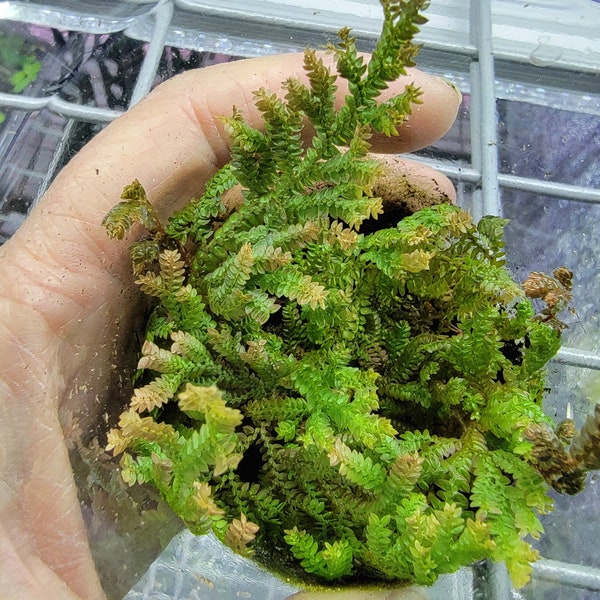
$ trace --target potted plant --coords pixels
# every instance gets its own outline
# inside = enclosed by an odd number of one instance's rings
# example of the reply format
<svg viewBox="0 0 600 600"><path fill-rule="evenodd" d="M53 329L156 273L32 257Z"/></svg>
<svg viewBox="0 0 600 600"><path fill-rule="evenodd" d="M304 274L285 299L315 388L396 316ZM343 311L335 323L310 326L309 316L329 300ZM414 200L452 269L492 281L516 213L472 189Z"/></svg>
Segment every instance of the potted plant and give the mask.
<svg viewBox="0 0 600 600"><path fill-rule="evenodd" d="M558 313L569 305L572 272L560 267L551 275L534 273L520 286L505 267L502 218L487 215L476 224L467 213L450 203L393 189L383 165L368 154L370 133L394 134L419 99L419 90L409 85L400 96L378 103L379 92L413 64L418 48L413 41L426 0L382 0L384 19L381 36L369 60L358 52L349 30L343 29L333 51L337 74L332 73L319 54L307 49L304 60L309 85L291 79L285 82L286 98L258 89L255 102L264 119L264 130L251 129L237 110L224 120L231 139L231 161L212 178L202 195L164 223L159 220L138 181L132 183L104 221L110 236L121 240L134 223L142 224L148 234L130 247L139 288L154 301L139 362L136 391L108 438L107 448L120 457L121 475L128 484L151 483L190 529L199 535L212 530L228 546L290 576L318 584L375 581L431 584L439 575L484 558L505 562L516 587L525 584L537 555L524 538L542 533L538 515L551 509L548 487L572 494L582 489L587 469L598 468L599 409L578 434L569 419L557 426L542 412L546 364L559 349L562 326ZM348 81L349 93L340 109L333 106L337 77Z"/></svg>

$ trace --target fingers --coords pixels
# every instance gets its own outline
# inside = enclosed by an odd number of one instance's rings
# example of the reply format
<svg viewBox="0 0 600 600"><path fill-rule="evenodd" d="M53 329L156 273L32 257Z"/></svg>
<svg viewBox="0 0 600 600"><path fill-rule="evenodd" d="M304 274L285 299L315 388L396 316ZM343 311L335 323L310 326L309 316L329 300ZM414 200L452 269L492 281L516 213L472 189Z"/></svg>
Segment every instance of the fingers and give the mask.
<svg viewBox="0 0 600 600"><path fill-rule="evenodd" d="M407 83L414 83L422 92L420 99L422 103L413 106L412 113L405 124L400 128L398 137L376 136L372 139L373 151L381 153L401 153L412 152L430 145L447 133L452 126L457 116L462 97L457 88L450 82L443 78L430 75L416 69L409 69L408 74L397 81L387 90L382 93L382 100L401 92Z"/></svg>
<svg viewBox="0 0 600 600"><path fill-rule="evenodd" d="M167 81L143 101L109 126L85 147L58 176L45 197L20 231L0 252L10 256L16 246L21 256L12 259L25 274L24 281L44 282L44 291L29 289L19 297L30 297L38 306L43 305L48 294L69 295L78 288L77 305L83 311L93 310L91 304L115 293L115 286L120 287L130 278L127 245L110 241L100 224L104 215L119 200L123 187L138 178L164 218L192 196L200 193L205 182L228 158L228 142L219 116L231 114L232 105L236 105L253 125L260 126L260 115L254 104L253 91L261 87L280 91L282 81L291 76L304 77L301 54L291 54L241 61L192 71ZM383 93L383 99L403 90L406 83L413 82L423 90L422 100L397 138L391 140L373 139L374 151L406 152L428 144L449 129L456 113L460 98L453 87L444 80L413 70ZM73 305L63 311L63 317L76 315ZM408 178L416 169L412 166L406 170ZM340 87L340 103L346 90Z"/></svg>
<svg viewBox="0 0 600 600"><path fill-rule="evenodd" d="M216 168L221 166L229 159L229 142L219 117L230 114L234 105L242 112L249 123L256 127L261 127L261 116L254 104L253 92L260 87L281 92L281 82L291 76L305 79L301 54L291 54L235 62L186 73L167 82L119 121L119 132L111 132L110 144L117 144L115 157L119 157L118 147L126 147L128 140L137 140L137 151L133 157L139 159L139 151L148 159L136 162L134 171L120 177L126 184L136 176L167 213L184 198L197 193ZM443 135L454 122L460 101L460 94L446 80L428 75L413 69L410 74L394 83L381 95L383 100L403 91L406 83L413 83L422 89L422 104L415 106L413 114L395 139L377 136L372 139L374 152L409 152L428 145ZM338 98L340 105L347 91L341 79ZM114 173L128 166L120 162L113 166ZM103 144L109 143L106 139L100 138Z"/></svg>
<svg viewBox="0 0 600 600"><path fill-rule="evenodd" d="M379 178L374 187L374 194L381 197L384 203L402 204L406 205L408 213L412 213L421 208L442 202L449 202L454 203L456 199L456 192L453 184L447 177L436 170L419 162L394 155L377 155L378 160L383 164L383 175Z"/></svg>
<svg viewBox="0 0 600 600"><path fill-rule="evenodd" d="M78 155L57 183L63 187L67 178L75 190L82 185L95 187L105 201L95 195L99 210L93 217L96 221L114 204L124 186L137 177L161 207L163 213L168 214L184 200L199 192L212 173L228 159L229 144L219 117L230 113L235 104L253 126L260 126L260 115L254 104L253 92L261 86L276 91L281 89L281 82L291 76L304 77L301 54L246 60L189 72L169 80L100 135ZM390 139L379 137L373 139L373 151L406 152L428 145L447 131L455 118L460 98L453 87L445 80L413 70L382 93L382 100L402 91L407 83L414 83L423 90L422 104L415 106L414 112L397 138ZM340 102L347 91L340 83Z"/></svg>

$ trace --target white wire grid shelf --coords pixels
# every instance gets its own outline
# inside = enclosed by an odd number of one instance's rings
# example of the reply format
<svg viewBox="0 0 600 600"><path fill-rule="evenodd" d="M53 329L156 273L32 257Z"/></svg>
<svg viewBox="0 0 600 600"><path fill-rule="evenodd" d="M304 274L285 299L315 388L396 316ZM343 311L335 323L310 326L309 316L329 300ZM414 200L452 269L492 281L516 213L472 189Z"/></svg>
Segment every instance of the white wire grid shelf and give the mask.
<svg viewBox="0 0 600 600"><path fill-rule="evenodd" d="M421 67L456 81L466 97L456 127L432 149L419 153L415 157L437 168L455 181L460 201L476 217L490 213L511 216L516 226L507 243L516 270L578 254L587 274L574 300L584 324L566 342L553 364L563 389L581 388L580 381L595 382L600 369L600 357L594 329L600 321L597 280L598 244L593 224L600 219L600 38L597 34L600 12L597 0L576 0L566 9L560 1L519 2L511 0L433 0L422 35ZM317 47L333 37L340 24L352 26L362 46L368 50L380 28L377 1L331 0L326 10L315 0L252 1L217 0L41 1L0 2L0 24L50 32L56 45L87 34L104 43L118 33L128 40L119 60L129 61L128 51L142 52L129 92L113 91L123 102L108 102L98 89L84 99L64 83L85 68L91 87L103 73L94 71L87 44L80 43L81 57L63 54L58 85L31 86L19 94L0 92L0 110L8 116L0 132L0 242L8 237L49 184L58 169L77 148L72 132L84 123L88 137L146 95L161 80L178 70L165 71L166 49L189 51L241 57L304 49L307 43ZM557 526L557 540L541 551L550 557L535 563L533 583L519 593L512 589L504 567L489 564L464 571L443 582L435 597L468 600L600 598L600 557L594 541L583 557L561 550L552 556L552 551L566 534ZM549 170L542 157L548 149L533 148L532 138L510 129L551 129L559 122L560 142L567 147L565 162L574 168ZM161 569L175 568L182 578L186 567L171 558L170 567L159 559L127 598L176 598L181 581L170 591L160 584ZM556 519L569 520L575 512L589 522L597 513L586 514L575 498L558 510ZM565 217L564 231L544 215L579 215L579 222ZM597 482L591 480L588 505L600 497ZM41 115L43 120L34 124L34 136L25 129L27 118ZM565 398L550 399L557 413L567 404ZM518 166L531 162L531 152L539 156L531 169ZM225 597L207 589L199 598ZM42 67L48 71L57 57L52 54ZM104 75L119 67L106 62ZM27 135L30 152L18 140ZM185 63L184 68L201 65L203 60ZM535 240L529 248L522 237L530 236ZM582 401L580 421L589 407ZM184 538L177 543L191 545L192 540Z"/></svg>

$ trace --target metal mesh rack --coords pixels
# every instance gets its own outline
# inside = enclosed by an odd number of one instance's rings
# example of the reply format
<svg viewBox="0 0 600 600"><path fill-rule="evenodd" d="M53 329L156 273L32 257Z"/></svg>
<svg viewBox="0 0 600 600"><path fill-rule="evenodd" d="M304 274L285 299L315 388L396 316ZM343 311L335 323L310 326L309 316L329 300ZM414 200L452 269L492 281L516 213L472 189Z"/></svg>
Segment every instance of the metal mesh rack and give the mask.
<svg viewBox="0 0 600 600"><path fill-rule="evenodd" d="M533 270L549 270L564 263L575 271L574 305L578 308L550 374L552 389L545 408L561 419L570 393L582 400L573 402L579 424L584 420L600 382L600 287L596 276L600 222L600 39L597 34L600 12L599 0L574 0L567 7L559 0L433 0L421 38L424 43L420 66L455 81L465 95L457 123L444 139L415 156L447 174L456 184L460 203L477 216L500 213L512 219L506 231L509 264L517 276ZM13 233L63 164L97 131L147 94L156 84L182 70L226 60L322 45L343 24L351 25L365 50L371 47L379 28L377 0L332 0L326 8L314 0L220 0L111 0L0 1L0 34L22 40L42 64L38 77L19 94L8 86L0 87L0 110L5 120L0 126L0 244ZM428 593L430 598L475 599L588 599L600 597L600 553L597 549L600 485L592 476L582 496L556 499L557 512L545 519L546 534L538 545L544 557L534 567L534 581L521 591L513 590L502 565L483 564L445 578ZM176 538L126 598L130 599L251 597L283 599L292 589L242 565L207 538L202 543L185 532ZM198 584L198 568L211 568L214 577L231 578L232 569L248 569L243 586L236 589Z"/></svg>

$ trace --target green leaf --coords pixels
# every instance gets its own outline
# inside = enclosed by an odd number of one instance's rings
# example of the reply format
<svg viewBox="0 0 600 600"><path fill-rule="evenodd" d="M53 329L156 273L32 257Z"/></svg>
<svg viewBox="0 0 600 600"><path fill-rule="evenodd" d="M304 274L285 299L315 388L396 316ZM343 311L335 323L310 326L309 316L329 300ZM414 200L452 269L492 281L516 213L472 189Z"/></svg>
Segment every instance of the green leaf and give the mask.
<svg viewBox="0 0 600 600"><path fill-rule="evenodd" d="M102 224L107 230L109 237L116 239L123 239L125 235L131 228L134 223L139 223L149 231L154 232L162 228L153 207L148 200L144 189L137 179L133 183L125 187L121 197L124 201L113 207L103 219Z"/></svg>
<svg viewBox="0 0 600 600"><path fill-rule="evenodd" d="M206 387L195 386L188 383L184 391L180 392L178 404L181 410L193 418L204 420L211 430L217 433L232 433L242 420L242 414L239 410L228 407L221 392L214 386Z"/></svg>

